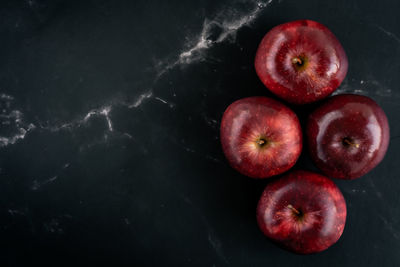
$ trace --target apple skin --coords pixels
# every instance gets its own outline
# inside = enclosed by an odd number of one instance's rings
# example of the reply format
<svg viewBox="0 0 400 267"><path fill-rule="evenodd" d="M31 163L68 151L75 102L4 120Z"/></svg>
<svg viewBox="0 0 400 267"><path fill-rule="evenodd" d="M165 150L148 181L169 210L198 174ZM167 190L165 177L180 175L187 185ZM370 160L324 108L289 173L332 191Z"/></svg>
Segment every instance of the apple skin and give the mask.
<svg viewBox="0 0 400 267"><path fill-rule="evenodd" d="M329 99L318 108L310 114L306 130L310 155L315 163L327 176L342 179L355 179L367 173L379 164L383 159L389 145L390 132L387 118L383 110L379 107L377 103L370 98L365 96L351 94L335 95Z"/></svg>
<svg viewBox="0 0 400 267"><path fill-rule="evenodd" d="M308 254L323 251L338 241L343 232L345 225L347 212L345 199L337 186L329 179L321 175L312 172L304 171L294 171L275 181L267 185L259 201L257 209L257 219L259 227L265 235L288 250L301 254Z"/></svg>
<svg viewBox="0 0 400 267"><path fill-rule="evenodd" d="M289 108L277 101L266 97L249 97L233 102L226 110L222 118L220 130L220 135L223 151L230 165L244 175L254 178L265 178L285 172L295 164L302 150L302 133L299 121L295 113Z"/></svg>
<svg viewBox="0 0 400 267"><path fill-rule="evenodd" d="M267 33L262 40L258 48L255 59L255 68L259 77L264 84L270 91L286 101L296 104L304 104L314 102L324 98L331 94L341 83L347 74L348 66L348 61L344 50L340 43L331 31L325 26L317 22L309 20L298 20L276 26Z"/></svg>

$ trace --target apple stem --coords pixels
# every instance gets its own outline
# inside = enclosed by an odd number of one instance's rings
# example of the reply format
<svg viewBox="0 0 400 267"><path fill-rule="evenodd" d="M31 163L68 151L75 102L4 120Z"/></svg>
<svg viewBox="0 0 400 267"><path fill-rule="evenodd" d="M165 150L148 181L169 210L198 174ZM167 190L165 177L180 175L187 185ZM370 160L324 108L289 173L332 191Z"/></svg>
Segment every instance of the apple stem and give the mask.
<svg viewBox="0 0 400 267"><path fill-rule="evenodd" d="M301 59L297 57L296 57L292 59L292 62L293 64L302 65L302 63L303 63Z"/></svg>
<svg viewBox="0 0 400 267"><path fill-rule="evenodd" d="M347 138L344 138L343 141L344 143L350 146L355 146L353 147L359 148L360 145L357 143L355 143L351 141Z"/></svg>
<svg viewBox="0 0 400 267"><path fill-rule="evenodd" d="M288 208L292 211L298 215L302 214L295 208L290 204L286 207Z"/></svg>
<svg viewBox="0 0 400 267"><path fill-rule="evenodd" d="M257 144L260 145L260 146L265 144L266 142L266 141L262 139L258 139L260 140L257 140Z"/></svg>

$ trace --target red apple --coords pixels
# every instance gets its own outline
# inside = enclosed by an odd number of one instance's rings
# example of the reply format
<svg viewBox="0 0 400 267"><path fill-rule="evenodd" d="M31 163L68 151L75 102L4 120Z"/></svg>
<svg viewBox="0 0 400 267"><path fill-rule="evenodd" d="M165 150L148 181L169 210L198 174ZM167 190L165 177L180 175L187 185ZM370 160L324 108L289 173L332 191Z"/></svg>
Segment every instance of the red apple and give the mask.
<svg viewBox="0 0 400 267"><path fill-rule="evenodd" d="M267 185L259 201L257 209L257 220L260 228L264 234L285 248L294 252L302 254L308 254L323 251L335 243L340 237L344 229L346 218L346 205L344 197L337 186L329 179L321 175L315 173L304 171L295 171Z"/></svg>
<svg viewBox="0 0 400 267"><path fill-rule="evenodd" d="M298 118L293 111L279 102L266 97L249 97L237 101L233 103L226 109L221 122L220 135L223 150L231 166L243 174L255 178L265 178L285 172L293 166L297 160L301 152L302 146L302 133Z"/></svg>
<svg viewBox="0 0 400 267"><path fill-rule="evenodd" d="M331 98L310 115L307 127L308 144L311 157L317 166L327 175L331 177L343 179L352 179L357 178L365 174L375 167L383 158L387 150L389 142L389 129L387 117L382 109L373 100L365 96L348 94L346 95L338 95Z"/></svg>
<svg viewBox="0 0 400 267"><path fill-rule="evenodd" d="M300 104L310 103L324 98L333 92L341 83L346 75L348 67L348 61L345 52L340 43L331 31L325 26L317 22L309 20L299 20L279 25L275 27L266 34L259 46L255 59L255 69L260 79L269 90L278 96L291 103Z"/></svg>

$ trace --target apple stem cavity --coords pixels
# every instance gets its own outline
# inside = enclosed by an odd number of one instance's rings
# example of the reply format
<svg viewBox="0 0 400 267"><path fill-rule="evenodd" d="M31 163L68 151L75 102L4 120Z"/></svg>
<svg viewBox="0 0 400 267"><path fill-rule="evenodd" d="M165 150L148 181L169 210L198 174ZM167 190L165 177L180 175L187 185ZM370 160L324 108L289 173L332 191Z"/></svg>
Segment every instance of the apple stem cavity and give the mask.
<svg viewBox="0 0 400 267"><path fill-rule="evenodd" d="M258 147L262 147L266 145L267 144L267 140L266 140L262 138L259 139L255 142L260 146Z"/></svg>
<svg viewBox="0 0 400 267"><path fill-rule="evenodd" d="M354 147L359 148L360 144L356 143L351 139L347 137L345 138L343 138L342 142L344 146L349 147Z"/></svg>
<svg viewBox="0 0 400 267"><path fill-rule="evenodd" d="M302 215L301 214L301 212L295 208L290 204L286 207L288 208L294 213L298 216Z"/></svg>
<svg viewBox="0 0 400 267"><path fill-rule="evenodd" d="M308 61L306 56L304 55L299 55L295 57L291 59L291 61L296 71L301 71L305 70L308 64Z"/></svg>
<svg viewBox="0 0 400 267"><path fill-rule="evenodd" d="M296 57L292 59L292 63L298 65L299 66L303 65L303 62L301 58L297 57Z"/></svg>

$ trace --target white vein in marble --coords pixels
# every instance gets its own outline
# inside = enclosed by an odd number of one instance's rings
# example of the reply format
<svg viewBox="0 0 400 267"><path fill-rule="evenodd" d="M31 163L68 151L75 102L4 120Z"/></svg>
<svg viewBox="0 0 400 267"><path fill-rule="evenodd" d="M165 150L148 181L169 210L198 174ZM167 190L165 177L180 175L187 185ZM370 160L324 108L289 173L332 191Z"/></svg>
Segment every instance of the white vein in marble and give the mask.
<svg viewBox="0 0 400 267"><path fill-rule="evenodd" d="M169 102L166 100L159 97L154 97L154 99L162 103L167 105L171 108L174 108L175 107L175 103Z"/></svg>
<svg viewBox="0 0 400 267"><path fill-rule="evenodd" d="M384 85L374 78L370 76L370 78L363 80L349 79L345 79L339 87L332 95L336 95L346 93L351 93L365 95L386 97L395 96L391 89Z"/></svg>
<svg viewBox="0 0 400 267"><path fill-rule="evenodd" d="M14 97L4 93L0 93L0 121L2 133L1 131L0 136L0 147L2 147L14 144L18 141L25 138L28 133L37 127L32 123L25 123L23 117L24 117L23 112L15 108L14 101Z"/></svg>
<svg viewBox="0 0 400 267"><path fill-rule="evenodd" d="M375 25L377 28L389 37L396 41L396 42L400 44L400 38L395 34L389 31L378 25Z"/></svg>
<svg viewBox="0 0 400 267"><path fill-rule="evenodd" d="M41 182L37 180L34 180L32 186L31 185L31 190L35 191L39 189L43 186L47 184L51 183L58 179L58 176L56 175L54 176L53 176Z"/></svg>
<svg viewBox="0 0 400 267"><path fill-rule="evenodd" d="M260 14L263 10L265 8L273 2L272 0L266 1L248 1L253 5L250 9L243 13L239 13L237 10L233 10L229 8L221 10L212 18L206 18L203 23L201 32L195 37L190 40L186 46L188 47L183 50L175 61L167 63L159 62L158 66L163 66L158 72L157 77L161 76L178 65L187 65L204 59L203 52L207 49L211 48L213 45L227 41L234 42L236 39L236 34L238 30L245 26L249 26Z"/></svg>
<svg viewBox="0 0 400 267"><path fill-rule="evenodd" d="M139 96L133 103L126 105L130 108L136 108L140 106L145 100L151 98L153 96L153 92L150 90L148 90L148 91L140 95Z"/></svg>
<svg viewBox="0 0 400 267"><path fill-rule="evenodd" d="M379 218L383 221L385 228L389 231L391 235L397 239L400 239L400 230L395 227L394 224L395 223L390 222L388 219L381 215L379 215Z"/></svg>

